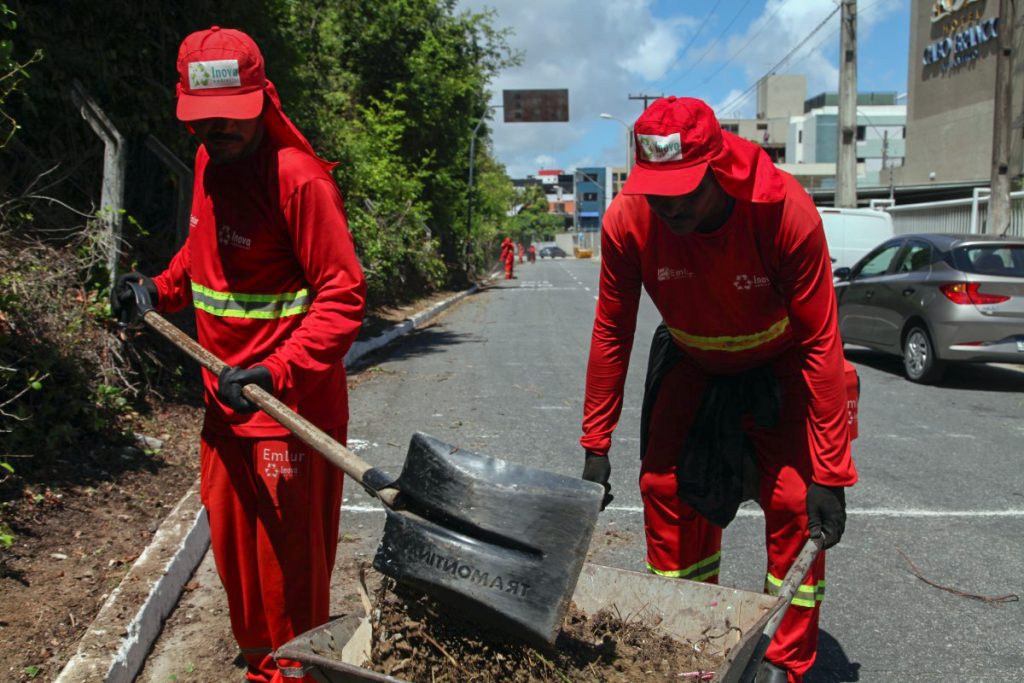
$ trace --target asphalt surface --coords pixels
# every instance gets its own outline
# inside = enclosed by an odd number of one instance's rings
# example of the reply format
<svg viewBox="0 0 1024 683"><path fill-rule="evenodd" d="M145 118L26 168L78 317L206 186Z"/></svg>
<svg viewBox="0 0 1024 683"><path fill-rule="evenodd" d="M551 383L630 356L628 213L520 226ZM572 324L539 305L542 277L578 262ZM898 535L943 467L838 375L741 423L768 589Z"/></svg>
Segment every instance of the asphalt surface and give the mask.
<svg viewBox="0 0 1024 683"><path fill-rule="evenodd" d="M937 387L916 386L901 377L899 360L848 347L847 355L862 374L860 435L853 448L862 481L848 493L849 521L843 542L829 553L828 585L822 611L819 660L805 681L1012 682L1024 681L1024 603L978 600L1024 592L1024 371L1010 367L974 366L952 369ZM574 476L583 469L579 439L585 371L597 292L598 262L564 259L517 266L518 280L504 281L469 298L435 325L411 335L381 357L351 398L350 444L371 462L398 474L412 432L422 431L460 447ZM596 562L642 571L644 550L639 492L638 425L648 342L659 317L646 298L640 316L621 422L615 434L611 456L614 503L601 515L590 558ZM746 507L724 534L722 584L758 592L764 577L763 518L756 507ZM373 535L384 516L357 486L347 486L342 525Z"/></svg>

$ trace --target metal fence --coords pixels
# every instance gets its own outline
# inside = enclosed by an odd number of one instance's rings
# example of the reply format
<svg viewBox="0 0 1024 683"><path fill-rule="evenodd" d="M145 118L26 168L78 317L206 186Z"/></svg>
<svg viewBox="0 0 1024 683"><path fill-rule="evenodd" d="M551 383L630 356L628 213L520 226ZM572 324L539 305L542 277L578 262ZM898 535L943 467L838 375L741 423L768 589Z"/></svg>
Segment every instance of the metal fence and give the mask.
<svg viewBox="0 0 1024 683"><path fill-rule="evenodd" d="M907 205L883 207L891 214L896 234L931 232L936 233L952 233L985 234L989 232L987 222L988 214L989 188L976 188L972 198ZM1024 237L1024 191L1011 193L1011 210L1010 225L1005 234L1016 237Z"/></svg>

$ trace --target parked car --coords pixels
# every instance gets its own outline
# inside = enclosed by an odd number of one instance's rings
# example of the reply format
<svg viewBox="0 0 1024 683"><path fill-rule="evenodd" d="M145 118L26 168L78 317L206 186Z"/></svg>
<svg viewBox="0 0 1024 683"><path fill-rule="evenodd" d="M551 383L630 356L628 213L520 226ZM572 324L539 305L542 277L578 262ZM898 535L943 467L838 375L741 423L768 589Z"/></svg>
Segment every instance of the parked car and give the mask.
<svg viewBox="0 0 1024 683"><path fill-rule="evenodd" d="M823 223L826 239L834 270L843 267L851 267L877 245L895 235L894 227L891 215L884 211L871 209L837 208L823 208L818 209Z"/></svg>
<svg viewBox="0 0 1024 683"><path fill-rule="evenodd" d="M547 257L554 258L564 258L568 255L564 250L557 246L547 246L540 249L539 254L542 259Z"/></svg>
<svg viewBox="0 0 1024 683"><path fill-rule="evenodd" d="M1024 363L1024 240L985 235L910 234L897 236L880 244L851 268L839 268L834 271L840 332L843 342L901 355L907 377L914 382L931 383L940 378L947 362L999 362Z"/></svg>

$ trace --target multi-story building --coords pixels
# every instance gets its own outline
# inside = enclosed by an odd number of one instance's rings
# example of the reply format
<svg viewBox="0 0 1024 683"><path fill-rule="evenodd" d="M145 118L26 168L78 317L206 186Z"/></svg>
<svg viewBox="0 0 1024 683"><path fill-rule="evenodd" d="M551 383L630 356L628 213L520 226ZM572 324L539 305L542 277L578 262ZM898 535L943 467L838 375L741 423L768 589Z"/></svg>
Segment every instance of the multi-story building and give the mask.
<svg viewBox="0 0 1024 683"><path fill-rule="evenodd" d="M597 232L600 228L604 213L611 201L613 194L612 178L613 174L609 168L603 167L586 167L576 169L574 181L576 202L576 218L575 222L576 230L580 232Z"/></svg>
<svg viewBox="0 0 1024 683"><path fill-rule="evenodd" d="M893 170L893 181L899 186L987 184L991 174L996 62L1001 25L998 0L911 0L906 158L902 167ZM1024 140L1018 118L1012 125L1010 172L1013 178L1021 178ZM1024 59L1015 59L1013 78L1013 112L1018 116L1024 96ZM1014 54L1019 55L1024 31L1015 31Z"/></svg>
<svg viewBox="0 0 1024 683"><path fill-rule="evenodd" d="M513 186L517 191L521 191L528 186L538 186L543 189L548 205L547 212L562 217L565 231L572 230L575 224L575 217L576 211L574 189L574 174L552 169L541 169L536 176L530 175L525 178L512 179ZM513 212L519 211L517 207Z"/></svg>
<svg viewBox="0 0 1024 683"><path fill-rule="evenodd" d="M727 116L728 112L723 112L719 119L722 129L762 146L774 162L782 162L785 156L790 117L803 113L804 101L806 94L806 76L794 74L774 74L762 78L757 85L757 114L755 119L731 118Z"/></svg>
<svg viewBox="0 0 1024 683"><path fill-rule="evenodd" d="M808 189L826 189L835 187L836 162L838 154L838 93L822 93L805 101L803 114L791 117L785 153L785 163L780 166L796 177ZM856 118L857 188L880 186L883 182L881 169L901 166L905 156L905 136L906 106L898 103L898 95L894 92L858 92Z"/></svg>

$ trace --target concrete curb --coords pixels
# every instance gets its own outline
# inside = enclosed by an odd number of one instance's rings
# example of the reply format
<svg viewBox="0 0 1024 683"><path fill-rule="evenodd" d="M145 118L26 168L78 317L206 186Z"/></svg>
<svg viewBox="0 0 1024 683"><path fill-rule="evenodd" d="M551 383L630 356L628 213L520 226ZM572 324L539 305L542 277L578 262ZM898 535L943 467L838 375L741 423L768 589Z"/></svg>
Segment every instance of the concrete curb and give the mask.
<svg viewBox="0 0 1024 683"><path fill-rule="evenodd" d="M205 554L210 542L206 513L200 500L197 481L186 493L157 530L150 545L142 552L122 581L111 593L81 640L77 651L55 679L55 683L75 683L100 680L110 683L131 683L137 675L165 620L177 603L184 586ZM144 596L141 606L126 627L125 618L139 601Z"/></svg>
<svg viewBox="0 0 1024 683"><path fill-rule="evenodd" d="M80 642L76 653L63 668L53 683L131 683L137 677L161 631L165 620L177 604L185 585L203 559L210 544L209 527L196 482L179 502L158 529L149 546L143 551L119 585L109 596ZM479 287L475 285L397 324L376 337L353 344L345 358L346 366L354 365L368 354L421 327L458 301L478 291ZM145 595L142 604L125 627L125 618L140 601L140 595Z"/></svg>

